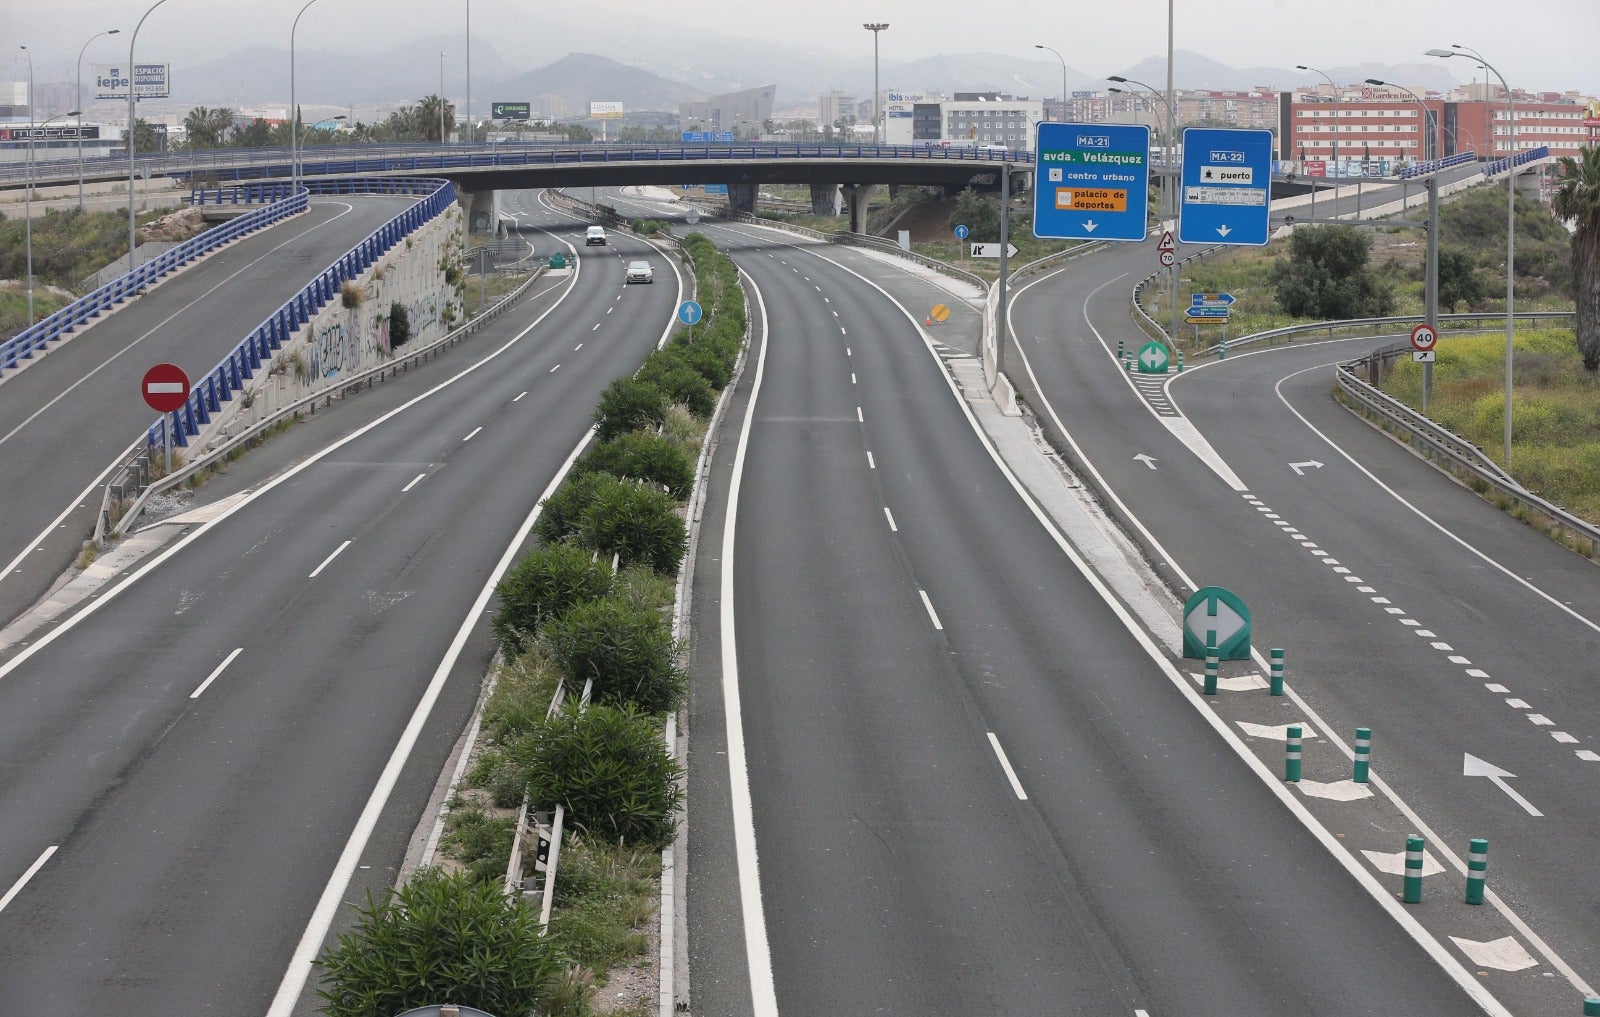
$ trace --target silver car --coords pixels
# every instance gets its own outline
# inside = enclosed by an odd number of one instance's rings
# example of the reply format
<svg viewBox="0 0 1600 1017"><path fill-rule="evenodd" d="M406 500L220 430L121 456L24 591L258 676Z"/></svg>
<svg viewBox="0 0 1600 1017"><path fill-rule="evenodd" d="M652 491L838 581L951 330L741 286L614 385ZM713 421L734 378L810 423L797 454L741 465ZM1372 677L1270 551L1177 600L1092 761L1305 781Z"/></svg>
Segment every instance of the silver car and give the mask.
<svg viewBox="0 0 1600 1017"><path fill-rule="evenodd" d="M627 263L625 283L653 283L653 273L651 264L647 261L637 260Z"/></svg>

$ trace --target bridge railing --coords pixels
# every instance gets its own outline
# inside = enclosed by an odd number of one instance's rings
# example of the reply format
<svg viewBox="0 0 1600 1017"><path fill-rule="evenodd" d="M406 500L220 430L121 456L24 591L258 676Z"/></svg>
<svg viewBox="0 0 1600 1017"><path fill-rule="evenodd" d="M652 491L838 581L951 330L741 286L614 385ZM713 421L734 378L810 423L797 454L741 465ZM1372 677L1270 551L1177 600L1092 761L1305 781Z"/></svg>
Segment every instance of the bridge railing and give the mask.
<svg viewBox="0 0 1600 1017"><path fill-rule="evenodd" d="M189 199L190 206L218 205L223 206L271 203L289 197L292 192L292 183L285 181L275 182L251 183L228 187L221 187L209 189L199 188L192 189Z"/></svg>
<svg viewBox="0 0 1600 1017"><path fill-rule="evenodd" d="M46 317L0 345L0 376L30 359L45 348L121 303L138 295L173 271L234 240L306 209L308 204L306 192L294 195L287 195L272 203L219 225L156 256Z"/></svg>
<svg viewBox="0 0 1600 1017"><path fill-rule="evenodd" d="M147 445L183 447L236 394L263 364L325 305L338 296L342 283L358 277L380 257L414 231L444 211L454 200L454 187L449 181L432 178L402 178L391 180L344 180L303 182L302 201L308 193L350 193L415 194L422 198L344 253L245 337L221 362L191 386L191 392L184 405L158 419L148 430Z"/></svg>

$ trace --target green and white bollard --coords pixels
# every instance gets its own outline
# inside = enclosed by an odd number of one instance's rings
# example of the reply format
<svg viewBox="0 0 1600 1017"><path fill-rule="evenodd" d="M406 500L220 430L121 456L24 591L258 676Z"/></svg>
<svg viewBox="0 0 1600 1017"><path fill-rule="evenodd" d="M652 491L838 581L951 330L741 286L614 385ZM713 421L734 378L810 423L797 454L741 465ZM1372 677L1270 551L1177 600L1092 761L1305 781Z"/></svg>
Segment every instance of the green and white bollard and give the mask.
<svg viewBox="0 0 1600 1017"><path fill-rule="evenodd" d="M1302 759L1302 728L1297 725L1287 727L1286 737L1285 780L1289 782L1297 782L1301 779Z"/></svg>
<svg viewBox="0 0 1600 1017"><path fill-rule="evenodd" d="M1414 904L1421 903L1424 838L1417 835L1408 835L1406 843L1405 870L1403 889L1403 899L1405 903Z"/></svg>
<svg viewBox="0 0 1600 1017"><path fill-rule="evenodd" d="M1182 373L1184 369L1184 353L1182 349L1177 350L1177 372Z"/></svg>
<svg viewBox="0 0 1600 1017"><path fill-rule="evenodd" d="M1469 852L1467 864L1467 876L1465 902L1471 905L1480 905L1484 903L1488 845L1486 839L1474 838L1469 843Z"/></svg>
<svg viewBox="0 0 1600 1017"><path fill-rule="evenodd" d="M1368 727L1357 728L1354 749L1354 782L1364 784L1368 782L1371 748L1371 731Z"/></svg>
<svg viewBox="0 0 1600 1017"><path fill-rule="evenodd" d="M1126 361L1125 348L1125 341L1119 337L1117 347L1117 359L1121 362Z"/></svg>
<svg viewBox="0 0 1600 1017"><path fill-rule="evenodd" d="M1583 1013L1584 1017L1600 1017L1600 997L1589 997L1585 999L1583 1006Z"/></svg>
<svg viewBox="0 0 1600 1017"><path fill-rule="evenodd" d="M1204 673L1204 694L1210 696L1216 695L1218 690L1218 679L1219 657L1216 645L1207 643Z"/></svg>
<svg viewBox="0 0 1600 1017"><path fill-rule="evenodd" d="M1217 351L1218 359L1225 359L1227 348L1227 339L1221 339L1217 345Z"/></svg>
<svg viewBox="0 0 1600 1017"><path fill-rule="evenodd" d="M1285 663L1284 658L1284 650L1280 648L1272 648L1270 652L1270 673L1269 696L1283 696L1284 672Z"/></svg>

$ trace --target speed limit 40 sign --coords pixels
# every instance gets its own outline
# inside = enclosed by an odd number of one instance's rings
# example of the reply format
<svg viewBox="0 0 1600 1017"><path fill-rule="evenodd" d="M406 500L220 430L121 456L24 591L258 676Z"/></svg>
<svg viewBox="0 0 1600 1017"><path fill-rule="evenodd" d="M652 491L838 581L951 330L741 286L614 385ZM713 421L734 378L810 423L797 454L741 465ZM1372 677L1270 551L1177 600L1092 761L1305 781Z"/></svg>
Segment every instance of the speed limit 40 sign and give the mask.
<svg viewBox="0 0 1600 1017"><path fill-rule="evenodd" d="M1414 327L1410 334L1410 343L1414 349L1413 358L1414 362L1433 362L1435 358L1435 347L1438 337L1436 330L1433 326L1423 323Z"/></svg>

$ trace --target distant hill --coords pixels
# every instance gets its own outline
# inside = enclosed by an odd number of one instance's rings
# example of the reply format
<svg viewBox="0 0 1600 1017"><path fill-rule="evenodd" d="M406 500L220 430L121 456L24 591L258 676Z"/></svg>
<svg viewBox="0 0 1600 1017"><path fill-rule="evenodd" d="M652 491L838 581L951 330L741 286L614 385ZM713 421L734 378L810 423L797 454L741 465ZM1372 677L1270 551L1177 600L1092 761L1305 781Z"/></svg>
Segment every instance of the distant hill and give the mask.
<svg viewBox="0 0 1600 1017"><path fill-rule="evenodd" d="M658 110L675 112L679 103L701 99L712 93L592 54L573 53L547 65L495 83L492 87L499 98L510 100L533 100L536 107L552 105L557 113L587 113L590 101L618 101L629 111ZM558 97L559 104L541 103L539 97Z"/></svg>

